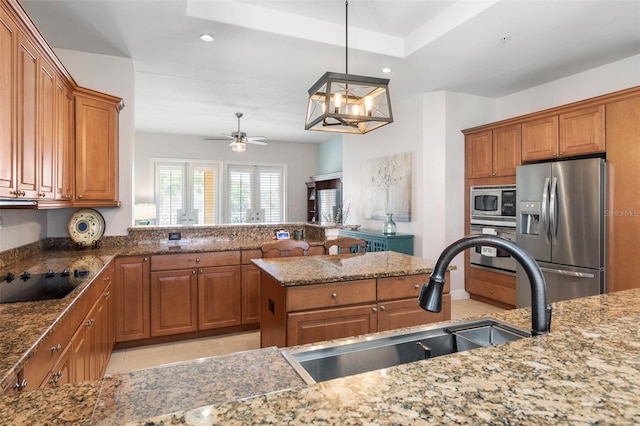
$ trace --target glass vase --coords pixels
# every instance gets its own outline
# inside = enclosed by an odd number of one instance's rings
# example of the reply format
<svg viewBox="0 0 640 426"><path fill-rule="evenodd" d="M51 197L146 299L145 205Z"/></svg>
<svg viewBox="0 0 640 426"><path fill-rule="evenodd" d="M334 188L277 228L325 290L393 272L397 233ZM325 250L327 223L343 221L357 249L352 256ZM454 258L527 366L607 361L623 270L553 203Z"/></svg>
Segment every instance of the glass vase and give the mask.
<svg viewBox="0 0 640 426"><path fill-rule="evenodd" d="M382 229L382 233L385 235L395 235L396 233L396 224L393 220L392 215L393 217L393 213L386 213L386 218L383 224Z"/></svg>

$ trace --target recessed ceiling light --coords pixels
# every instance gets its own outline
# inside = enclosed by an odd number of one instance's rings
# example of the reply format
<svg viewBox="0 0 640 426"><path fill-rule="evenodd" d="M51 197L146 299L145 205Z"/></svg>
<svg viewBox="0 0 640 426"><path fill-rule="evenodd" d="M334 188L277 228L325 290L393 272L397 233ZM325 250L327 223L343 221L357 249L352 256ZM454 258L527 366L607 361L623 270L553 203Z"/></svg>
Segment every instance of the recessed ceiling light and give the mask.
<svg viewBox="0 0 640 426"><path fill-rule="evenodd" d="M381 71L384 73L389 73L391 72L391 68L385 67L384 69L383 67Z"/></svg>
<svg viewBox="0 0 640 426"><path fill-rule="evenodd" d="M215 40L214 36L210 34L203 34L199 36L201 40L206 42L210 42Z"/></svg>
<svg viewBox="0 0 640 426"><path fill-rule="evenodd" d="M499 41L504 44L509 43L507 42L511 41L511 37L507 35L506 35L499 38Z"/></svg>

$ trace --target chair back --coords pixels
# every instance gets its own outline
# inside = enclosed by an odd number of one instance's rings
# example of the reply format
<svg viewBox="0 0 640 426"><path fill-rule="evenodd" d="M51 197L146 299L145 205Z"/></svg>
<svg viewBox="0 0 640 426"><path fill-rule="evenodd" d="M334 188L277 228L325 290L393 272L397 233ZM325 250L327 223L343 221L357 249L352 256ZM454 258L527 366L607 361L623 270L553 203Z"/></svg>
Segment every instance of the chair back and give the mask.
<svg viewBox="0 0 640 426"><path fill-rule="evenodd" d="M364 239L360 239L352 237L339 237L335 239L327 240L324 244L325 254L356 253L361 252L366 252L366 242ZM334 246L336 249L331 250Z"/></svg>
<svg viewBox="0 0 640 426"><path fill-rule="evenodd" d="M261 247L263 258L285 257L298 256L306 256L310 245L306 241L296 240L279 240L276 241L264 243Z"/></svg>

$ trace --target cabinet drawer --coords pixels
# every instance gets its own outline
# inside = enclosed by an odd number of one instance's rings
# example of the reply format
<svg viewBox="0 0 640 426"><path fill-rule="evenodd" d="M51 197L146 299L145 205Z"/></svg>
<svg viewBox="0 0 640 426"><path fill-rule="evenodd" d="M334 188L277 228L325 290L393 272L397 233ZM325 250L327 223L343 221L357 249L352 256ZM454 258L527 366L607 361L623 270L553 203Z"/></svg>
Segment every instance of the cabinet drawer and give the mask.
<svg viewBox="0 0 640 426"><path fill-rule="evenodd" d="M217 266L235 265L240 264L240 251L225 251L223 252L190 253L163 255L156 255L151 257L151 271L157 271L183 269Z"/></svg>
<svg viewBox="0 0 640 426"><path fill-rule="evenodd" d="M324 308L354 304L372 302L376 301L376 280L361 280L359 281L341 282L322 284L293 287L287 288L286 299L286 311L289 312L310 309Z"/></svg>
<svg viewBox="0 0 640 426"><path fill-rule="evenodd" d="M515 306L516 302L516 293L515 288L506 287L492 283L470 279L468 282L468 292L506 303Z"/></svg>
<svg viewBox="0 0 640 426"><path fill-rule="evenodd" d="M385 331L442 321L451 320L451 294L444 294L442 300L442 310L438 313L433 313L422 309L419 305L417 299L399 300L391 301L378 304L378 327L377 331Z"/></svg>
<svg viewBox="0 0 640 426"><path fill-rule="evenodd" d="M262 258L262 251L259 249L256 249L252 250L242 250L241 255L241 263L244 265L249 264L253 264L250 259L255 259Z"/></svg>
<svg viewBox="0 0 640 426"><path fill-rule="evenodd" d="M421 290L423 284L428 283L429 279L429 274L419 274L417 275L413 275L398 277L379 278L377 281L377 293L379 301L409 298L413 297L417 298ZM449 293L450 289L450 281L448 271L445 280L444 293Z"/></svg>

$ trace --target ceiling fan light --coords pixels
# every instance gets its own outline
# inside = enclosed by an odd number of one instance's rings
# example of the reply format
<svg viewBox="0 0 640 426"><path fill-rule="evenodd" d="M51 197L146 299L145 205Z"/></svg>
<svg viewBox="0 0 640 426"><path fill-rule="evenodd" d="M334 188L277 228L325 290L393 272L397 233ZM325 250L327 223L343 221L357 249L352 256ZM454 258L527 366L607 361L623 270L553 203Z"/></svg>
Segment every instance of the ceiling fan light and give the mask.
<svg viewBox="0 0 640 426"><path fill-rule="evenodd" d="M246 144L242 142L237 142L233 144L232 145L232 150L235 152L244 152L246 149Z"/></svg>

